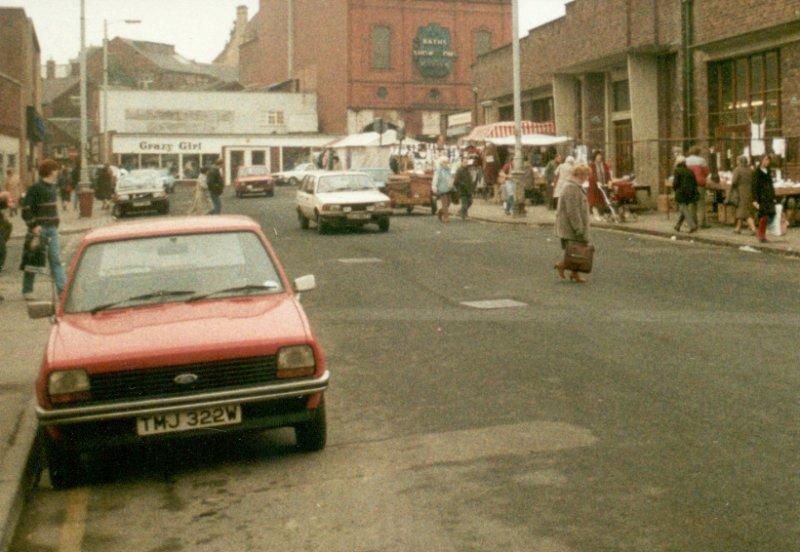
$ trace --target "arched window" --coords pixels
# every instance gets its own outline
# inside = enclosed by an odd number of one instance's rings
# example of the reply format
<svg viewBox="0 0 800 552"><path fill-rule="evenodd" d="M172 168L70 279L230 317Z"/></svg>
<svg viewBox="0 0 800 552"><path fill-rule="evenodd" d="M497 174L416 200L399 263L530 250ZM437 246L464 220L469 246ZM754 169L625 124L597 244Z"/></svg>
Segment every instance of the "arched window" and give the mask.
<svg viewBox="0 0 800 552"><path fill-rule="evenodd" d="M491 32L487 30L479 30L474 33L474 49L476 57L480 56L488 52L492 49L492 39Z"/></svg>
<svg viewBox="0 0 800 552"><path fill-rule="evenodd" d="M391 69L391 28L387 26L379 25L372 28L372 37L373 69Z"/></svg>

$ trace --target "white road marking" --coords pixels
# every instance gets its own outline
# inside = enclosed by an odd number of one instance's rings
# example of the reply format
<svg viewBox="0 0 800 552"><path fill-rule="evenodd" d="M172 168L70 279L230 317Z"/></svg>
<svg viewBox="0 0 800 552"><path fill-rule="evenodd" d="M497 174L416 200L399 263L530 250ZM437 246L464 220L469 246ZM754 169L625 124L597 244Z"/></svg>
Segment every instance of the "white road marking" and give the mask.
<svg viewBox="0 0 800 552"><path fill-rule="evenodd" d="M486 310L516 308L523 308L529 306L525 303L509 299L498 299L494 300L460 302L461 305L472 308Z"/></svg>

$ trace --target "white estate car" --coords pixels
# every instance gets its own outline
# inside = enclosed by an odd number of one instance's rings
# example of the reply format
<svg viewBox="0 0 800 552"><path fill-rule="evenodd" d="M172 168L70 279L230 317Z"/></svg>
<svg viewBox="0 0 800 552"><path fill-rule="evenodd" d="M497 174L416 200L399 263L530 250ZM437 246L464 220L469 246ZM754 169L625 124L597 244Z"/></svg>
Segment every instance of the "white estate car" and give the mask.
<svg viewBox="0 0 800 552"><path fill-rule="evenodd" d="M169 214L169 199L163 185L162 175L159 170L151 169L133 170L119 177L116 184L112 213L117 219L133 213L153 212L163 215Z"/></svg>
<svg viewBox="0 0 800 552"><path fill-rule="evenodd" d="M294 186L301 182L306 175L317 170L317 167L312 163L302 163L293 168L293 169L276 173L273 176L277 184L281 185L286 184Z"/></svg>
<svg viewBox="0 0 800 552"><path fill-rule="evenodd" d="M391 207L390 198L378 190L368 174L352 172L316 171L305 176L301 182L297 195L297 210L301 228L305 229L309 228L310 222L314 221L319 233L324 233L332 226L361 226L372 223L377 224L381 232L388 232L390 225Z"/></svg>

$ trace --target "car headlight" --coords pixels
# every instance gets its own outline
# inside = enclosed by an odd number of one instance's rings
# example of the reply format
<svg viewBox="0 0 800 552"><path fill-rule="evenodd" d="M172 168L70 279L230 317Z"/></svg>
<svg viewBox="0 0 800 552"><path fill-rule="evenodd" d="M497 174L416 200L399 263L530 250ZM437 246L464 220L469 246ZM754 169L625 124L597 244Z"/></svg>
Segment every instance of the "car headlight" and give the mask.
<svg viewBox="0 0 800 552"><path fill-rule="evenodd" d="M162 198L167 196L167 193L163 191L159 191L161 192L156 192L154 195L154 197L158 198Z"/></svg>
<svg viewBox="0 0 800 552"><path fill-rule="evenodd" d="M123 201L128 201L130 197L130 196L126 194L122 194L118 196L118 200Z"/></svg>
<svg viewBox="0 0 800 552"><path fill-rule="evenodd" d="M316 369L316 363L313 349L307 345L285 347L279 350L277 361L277 378L293 378L313 375Z"/></svg>
<svg viewBox="0 0 800 552"><path fill-rule="evenodd" d="M386 201L382 201L384 202L379 202L374 205L375 209L386 209L390 208L390 202Z"/></svg>
<svg viewBox="0 0 800 552"><path fill-rule="evenodd" d="M343 209L341 205L331 204L327 204L329 205L323 205L322 210L328 212L339 212Z"/></svg>
<svg viewBox="0 0 800 552"><path fill-rule="evenodd" d="M90 382L89 377L86 371L82 369L55 371L49 375L47 388L50 399L55 403L74 402L72 401L84 400L88 398L90 389Z"/></svg>

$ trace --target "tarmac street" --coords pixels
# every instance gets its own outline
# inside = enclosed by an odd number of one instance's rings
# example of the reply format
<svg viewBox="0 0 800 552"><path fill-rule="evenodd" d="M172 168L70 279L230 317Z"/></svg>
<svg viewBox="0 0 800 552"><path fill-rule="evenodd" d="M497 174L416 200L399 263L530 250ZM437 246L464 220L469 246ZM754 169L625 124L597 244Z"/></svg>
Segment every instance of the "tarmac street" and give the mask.
<svg viewBox="0 0 800 552"><path fill-rule="evenodd" d="M46 477L28 500L11 549L18 552L123 550L134 552L288 550L352 551L509 550L552 552L618 550L667 551L793 551L800 541L800 413L797 338L800 330L800 259L596 230L596 269L585 286L560 282L552 267L562 254L552 229L454 220L446 226L424 213L393 218L391 230L338 231L325 235L300 229L294 209L294 189L279 188L275 198L224 199L223 212L247 214L260 222L292 277L315 273L319 289L303 296L304 306L328 356L332 382L326 397L329 438L324 452L299 454L291 430L115 451L90 458L88 485L67 491L52 491ZM173 198L173 217L185 212L192 192L181 188Z"/></svg>

